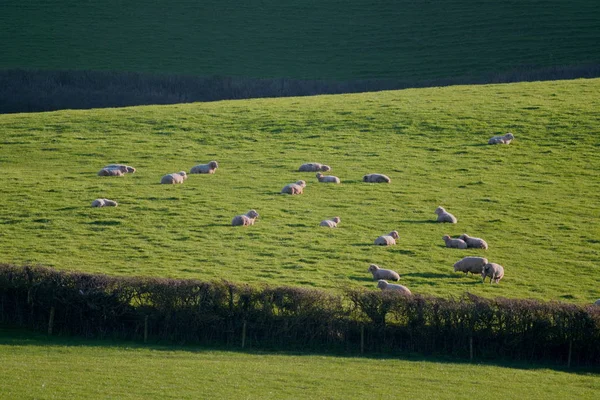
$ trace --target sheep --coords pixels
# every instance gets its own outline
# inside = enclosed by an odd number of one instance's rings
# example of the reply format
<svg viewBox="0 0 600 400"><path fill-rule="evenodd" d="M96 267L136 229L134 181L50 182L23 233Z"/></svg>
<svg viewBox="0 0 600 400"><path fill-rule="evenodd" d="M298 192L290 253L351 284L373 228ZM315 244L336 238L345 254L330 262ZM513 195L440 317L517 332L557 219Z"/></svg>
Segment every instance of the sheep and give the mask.
<svg viewBox="0 0 600 400"><path fill-rule="evenodd" d="M500 136L495 136L489 139L488 144L510 144L513 139L514 139L514 135L513 134L509 132L504 135Z"/></svg>
<svg viewBox="0 0 600 400"><path fill-rule="evenodd" d="M181 171L177 173L168 174L162 177L160 183L163 184L179 184L183 183L183 181L187 179L187 175L185 171Z"/></svg>
<svg viewBox="0 0 600 400"><path fill-rule="evenodd" d="M376 264L370 264L368 271L372 273L374 280L388 280L399 281L400 277L398 273L392 270L382 269Z"/></svg>
<svg viewBox="0 0 600 400"><path fill-rule="evenodd" d="M477 238L471 237L465 233L465 234L460 235L459 238L467 243L467 247L470 248L475 248L488 249L488 245L486 241L480 238Z"/></svg>
<svg viewBox="0 0 600 400"><path fill-rule="evenodd" d="M312 172L321 171L326 172L332 170L329 166L318 163L304 163L306 164L302 164L299 168L298 171L303 172Z"/></svg>
<svg viewBox="0 0 600 400"><path fill-rule="evenodd" d="M98 176L123 176L124 174L122 170L118 169L103 168L98 172Z"/></svg>
<svg viewBox="0 0 600 400"><path fill-rule="evenodd" d="M435 211L436 212L434 213L438 215L437 220L437 222L446 222L453 223L453 224L457 223L457 218L451 214L446 211L443 207L439 206Z"/></svg>
<svg viewBox="0 0 600 400"><path fill-rule="evenodd" d="M110 164L106 166L103 168L108 169L118 169L122 171L124 173L134 173L136 172L136 168L122 164Z"/></svg>
<svg viewBox="0 0 600 400"><path fill-rule="evenodd" d="M288 194L293 195L302 194L303 192L304 187L306 187L306 182L302 180L297 181L297 182L284 186L282 190L281 191L282 194Z"/></svg>
<svg viewBox="0 0 600 400"><path fill-rule="evenodd" d="M398 284L391 284L384 280L378 280L378 282L377 287L383 291L387 290L391 290L400 292L400 293L405 295L410 296L412 295L411 291L406 287L402 285Z"/></svg>
<svg viewBox="0 0 600 400"><path fill-rule="evenodd" d="M317 173L316 176L319 182L328 183L334 183L338 184L340 183L340 179L338 177L334 176L329 176L331 175L325 176L321 173Z"/></svg>
<svg viewBox="0 0 600 400"><path fill-rule="evenodd" d="M487 263L483 268L481 273L482 277L482 283L484 283L487 276L491 277L490 278L490 284L494 282L498 284L501 279L503 278L504 274L504 269L501 265L494 263Z"/></svg>
<svg viewBox="0 0 600 400"><path fill-rule="evenodd" d="M382 174L372 173L374 174L368 174L364 176L363 177L363 182L376 183L390 183L391 179L387 176Z"/></svg>
<svg viewBox="0 0 600 400"><path fill-rule="evenodd" d="M600 306L600 299L599 299L595 301L594 305L599 306Z"/></svg>
<svg viewBox="0 0 600 400"><path fill-rule="evenodd" d="M247 214L242 215L238 215L233 218L232 221L232 226L245 226L254 225L255 219L259 217L259 215L255 210L251 210L246 213Z"/></svg>
<svg viewBox="0 0 600 400"><path fill-rule="evenodd" d="M91 205L93 207L103 207L108 206L117 207L118 205L119 204L115 201L103 198L99 198L99 199L94 200Z"/></svg>
<svg viewBox="0 0 600 400"><path fill-rule="evenodd" d="M190 173L191 174L214 174L216 169L218 168L218 165L216 161L211 161L210 163L197 165L191 168Z"/></svg>
<svg viewBox="0 0 600 400"><path fill-rule="evenodd" d="M381 245L383 246L394 245L396 244L396 240L399 239L399 235L397 231L394 230L387 235L383 235L378 237L374 242L375 245Z"/></svg>
<svg viewBox="0 0 600 400"><path fill-rule="evenodd" d="M446 235L441 238L445 241L446 247L451 248L466 249L467 247L467 243L460 239L454 239L447 235Z"/></svg>
<svg viewBox="0 0 600 400"><path fill-rule="evenodd" d="M481 257L465 257L454 264L454 272L464 272L466 276L470 272L473 274L480 274L482 271L484 266L488 263L488 259Z"/></svg>
<svg viewBox="0 0 600 400"><path fill-rule="evenodd" d="M330 228L334 228L338 226L336 225L341 222L341 218L339 217L335 217L330 220L324 220L320 222L320 226L325 226Z"/></svg>

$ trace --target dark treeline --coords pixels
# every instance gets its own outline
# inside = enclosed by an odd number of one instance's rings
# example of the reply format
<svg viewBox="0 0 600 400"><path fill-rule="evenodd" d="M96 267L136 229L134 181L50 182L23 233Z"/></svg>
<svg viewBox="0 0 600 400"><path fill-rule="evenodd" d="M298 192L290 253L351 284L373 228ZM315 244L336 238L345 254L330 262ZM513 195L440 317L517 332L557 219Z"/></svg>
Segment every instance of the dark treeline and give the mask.
<svg viewBox="0 0 600 400"><path fill-rule="evenodd" d="M407 298L397 293L361 290L338 293L295 287L257 287L227 282L204 282L192 280L122 277L63 272L43 267L20 266L0 265L0 322L1 326L25 328L57 335L74 335L92 338L108 338L179 344L226 345L239 348L331 351L398 354L404 352L426 355L443 355L476 360L514 360L557 363L562 365L599 367L600 363L600 307L530 300L486 299L467 294L457 300L417 295Z"/></svg>
<svg viewBox="0 0 600 400"><path fill-rule="evenodd" d="M593 65L543 68L525 67L506 72L477 77L444 78L424 81L394 80L382 80L378 79L346 81L306 80L280 78L276 79L266 79L219 77L198 77L167 75L156 75L126 72L72 71L8 70L0 71L0 113L35 112L65 109L82 109L157 104L169 104L217 100L274 97L305 96L323 94L353 93L410 88L473 84L498 83L600 77L600 64Z"/></svg>

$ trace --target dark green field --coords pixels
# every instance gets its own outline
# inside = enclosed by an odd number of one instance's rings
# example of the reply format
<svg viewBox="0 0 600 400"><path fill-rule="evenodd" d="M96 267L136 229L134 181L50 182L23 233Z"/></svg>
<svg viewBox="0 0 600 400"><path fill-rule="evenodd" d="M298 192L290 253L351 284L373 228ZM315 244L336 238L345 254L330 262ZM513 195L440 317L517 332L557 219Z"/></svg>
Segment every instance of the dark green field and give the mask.
<svg viewBox="0 0 600 400"><path fill-rule="evenodd" d="M346 80L370 78L389 78L413 81L464 76L474 78L515 69L525 70L531 67L570 66L600 62L600 4L594 0L547 0L475 1L469 0L432 1L389 0L376 2L361 0L252 1L242 2L229 0L119 1L85 2L80 0L30 1L5 0L0 3L0 69L19 68L54 70L77 69L146 72L208 76L279 77Z"/></svg>

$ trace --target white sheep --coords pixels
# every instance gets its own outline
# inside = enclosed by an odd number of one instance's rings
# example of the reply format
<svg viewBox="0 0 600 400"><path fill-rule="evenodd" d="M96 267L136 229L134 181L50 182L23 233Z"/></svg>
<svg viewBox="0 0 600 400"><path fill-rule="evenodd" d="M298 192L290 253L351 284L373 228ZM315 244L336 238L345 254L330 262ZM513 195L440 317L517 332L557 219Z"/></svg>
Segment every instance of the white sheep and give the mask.
<svg viewBox="0 0 600 400"><path fill-rule="evenodd" d="M376 183L390 183L391 179L387 176L382 174L372 173L374 174L368 174L363 176L363 182Z"/></svg>
<svg viewBox="0 0 600 400"><path fill-rule="evenodd" d="M320 226L325 226L330 228L334 228L341 222L341 218L339 217L335 217L330 220L324 220L320 222Z"/></svg>
<svg viewBox="0 0 600 400"><path fill-rule="evenodd" d="M321 171L326 172L332 170L329 166L318 163L304 163L306 164L302 164L299 168L298 171L305 172L314 172Z"/></svg>
<svg viewBox="0 0 600 400"><path fill-rule="evenodd" d="M340 183L340 179L338 177L329 175L327 176L325 176L321 173L317 173L316 176L319 182L328 183L334 183L338 184Z"/></svg>
<svg viewBox="0 0 600 400"><path fill-rule="evenodd" d="M110 169L118 169L122 171L124 173L134 173L136 172L136 168L122 164L110 164L106 166L103 168Z"/></svg>
<svg viewBox="0 0 600 400"><path fill-rule="evenodd" d="M190 173L191 174L214 174L216 169L218 168L218 166L217 161L211 161L210 163L197 165L191 168Z"/></svg>
<svg viewBox="0 0 600 400"><path fill-rule="evenodd" d="M163 184L180 184L184 182L187 179L187 175L185 171L181 171L177 173L168 174L162 177L160 183Z"/></svg>
<svg viewBox="0 0 600 400"><path fill-rule="evenodd" d="M372 273L374 280L386 280L399 281L400 277L398 273L392 270L385 269L381 269L378 265L374 264L370 264L368 271Z"/></svg>
<svg viewBox="0 0 600 400"><path fill-rule="evenodd" d="M284 193L292 195L302 194L303 192L304 187L306 187L306 182L302 180L287 185L282 188L281 193Z"/></svg>
<svg viewBox="0 0 600 400"><path fill-rule="evenodd" d="M487 258L479 257L465 257L454 264L454 272L464 272L466 276L469 272L475 274L479 274L482 272L483 268L488 262Z"/></svg>
<svg viewBox="0 0 600 400"><path fill-rule="evenodd" d="M91 205L93 207L109 207L109 206L113 207L117 207L118 205L119 204L115 201L103 198L99 198L99 199L94 200Z"/></svg>
<svg viewBox="0 0 600 400"><path fill-rule="evenodd" d="M378 280L378 282L377 287L383 291L386 290L392 290L397 291L405 295L410 296L412 295L411 291L406 287L402 285L398 284L391 284L384 280Z"/></svg>
<svg viewBox="0 0 600 400"><path fill-rule="evenodd" d="M238 215L233 218L232 221L232 226L245 226L254 225L255 219L259 217L259 215L255 210L251 210L246 213L247 214L242 215Z"/></svg>
<svg viewBox="0 0 600 400"><path fill-rule="evenodd" d="M484 283L487 276L491 277L490 278L490 284L494 282L498 284L501 279L503 278L504 274L504 269L501 265L494 263L487 263L483 268L481 273L482 277L482 283Z"/></svg>
<svg viewBox="0 0 600 400"><path fill-rule="evenodd" d="M449 236L450 235L446 235L442 237L445 242L446 246L446 247L451 248L466 249L467 247L467 243L460 239L454 239Z"/></svg>
<svg viewBox="0 0 600 400"><path fill-rule="evenodd" d="M103 168L98 172L98 176L123 176L124 174L124 172L123 171L119 169Z"/></svg>
<svg viewBox="0 0 600 400"><path fill-rule="evenodd" d="M504 135L500 136L495 136L489 139L488 144L510 144L513 139L514 139L514 135L513 134L509 132Z"/></svg>
<svg viewBox="0 0 600 400"><path fill-rule="evenodd" d="M434 213L438 215L437 220L437 222L446 222L453 223L453 224L457 223L457 218L451 214L446 211L443 207L439 206L435 211L436 212Z"/></svg>
<svg viewBox="0 0 600 400"><path fill-rule="evenodd" d="M488 245L486 241L480 238L476 238L468 236L467 234L463 234L459 236L459 238L467 243L467 247L470 248L475 248L488 249Z"/></svg>
<svg viewBox="0 0 600 400"><path fill-rule="evenodd" d="M375 245L381 245L383 246L394 245L396 244L396 240L399 239L399 235L397 231L394 230L387 235L383 235L378 237L374 242Z"/></svg>

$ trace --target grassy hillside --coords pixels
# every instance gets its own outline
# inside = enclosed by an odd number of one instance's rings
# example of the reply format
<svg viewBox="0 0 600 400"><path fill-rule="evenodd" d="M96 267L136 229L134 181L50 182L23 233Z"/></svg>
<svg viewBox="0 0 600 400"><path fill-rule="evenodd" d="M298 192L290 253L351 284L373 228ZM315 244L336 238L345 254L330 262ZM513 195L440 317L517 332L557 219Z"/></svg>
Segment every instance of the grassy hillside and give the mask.
<svg viewBox="0 0 600 400"><path fill-rule="evenodd" d="M556 82L438 88L352 95L225 102L0 116L0 254L3 262L44 264L62 269L129 275L225 279L241 282L300 285L339 289L347 286L375 288L366 270L370 262L399 271L413 292L455 296L467 291L486 296L529 297L587 303L599 297L598 279L600 255L600 170L599 139L600 79ZM466 255L482 255L506 267L506 277L499 286L480 285L480 278L453 273L452 264ZM215 176L192 175L182 186L159 185L160 176L215 159L221 164ZM441 236L465 233L487 239L489 251L446 249ZM296 172L299 165L310 160L330 164L342 185L318 184L313 173ZM112 178L95 176L103 164L120 161L139 168L137 174ZM253 208L262 215L254 227L231 228L231 217ZM395 229L401 233L398 245L387 248L372 246L374 238ZM441 204L460 219L458 225L436 224L433 211ZM279 195L281 187L300 178L309 182L303 196ZM487 146L489 136L511 131L517 138L510 146ZM373 172L387 173L393 181L390 185L364 184L361 176ZM97 197L115 198L120 204L118 208L91 209L90 202ZM335 216L343 218L338 230L318 227L320 220Z"/></svg>
<svg viewBox="0 0 600 400"><path fill-rule="evenodd" d="M196 399L200 398L221 399L291 399L295 398L328 399L370 398L387 399L398 398L399 393L410 398L456 399L461 398L510 399L531 398L562 399L567 398L594 399L600 389L600 380L597 374L587 372L571 373L519 365L502 367L483 364L437 362L306 355L254 353L241 353L190 348L139 347L120 343L110 345L100 342L70 342L33 336L18 338L3 335L0 339L1 372L0 396L5 399L95 398L144 399Z"/></svg>
<svg viewBox="0 0 600 400"><path fill-rule="evenodd" d="M600 8L595 0L524 0L474 2L470 0L433 1L388 0L376 2L360 0L350 2L337 0L240 2L231 0L121 1L84 2L76 0L30 1L5 0L0 5L0 39L3 44L0 68L106 70L201 75L327 79L393 78L412 81L463 76L475 77L519 68L575 65L600 62Z"/></svg>

